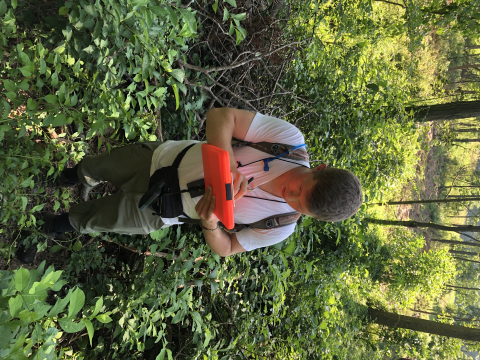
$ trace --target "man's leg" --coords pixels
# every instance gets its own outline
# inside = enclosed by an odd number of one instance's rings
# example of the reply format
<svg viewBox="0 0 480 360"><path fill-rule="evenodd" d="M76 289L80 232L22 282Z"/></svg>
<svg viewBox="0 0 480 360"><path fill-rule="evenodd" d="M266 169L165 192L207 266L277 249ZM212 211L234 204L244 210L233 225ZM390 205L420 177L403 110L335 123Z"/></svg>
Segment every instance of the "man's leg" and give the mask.
<svg viewBox="0 0 480 360"><path fill-rule="evenodd" d="M87 186L93 186L102 181L108 181L118 188L124 189L124 187L131 188L130 182L142 168L148 167L148 180L149 178L150 166L154 150L162 143L160 142L146 142L144 143L134 144L112 149L110 152L106 152L96 155L85 157L77 166L77 175L80 182Z"/></svg>
<svg viewBox="0 0 480 360"><path fill-rule="evenodd" d="M153 214L153 210L149 208L142 211L138 208L139 199L143 196L143 192L129 192L121 191L114 195L104 197L96 200L84 202L71 206L69 214L69 220L71 225L78 231L82 233L88 233L97 231L102 232L113 232L123 234L148 234L153 231L160 229L164 225L160 217Z"/></svg>
<svg viewBox="0 0 480 360"><path fill-rule="evenodd" d="M139 200L148 189L150 175L151 159L155 150L162 142L146 142L148 143L135 144L113 149L110 153L106 152L95 156L88 156L79 163L77 170L79 180L85 185L93 185L101 181L108 181L120 189L119 193L99 199L72 205L69 214L69 220L74 229L83 233L98 231L102 232L109 231L126 234L147 234L160 228L163 224L160 217L153 215L151 209L139 210L138 205Z"/></svg>

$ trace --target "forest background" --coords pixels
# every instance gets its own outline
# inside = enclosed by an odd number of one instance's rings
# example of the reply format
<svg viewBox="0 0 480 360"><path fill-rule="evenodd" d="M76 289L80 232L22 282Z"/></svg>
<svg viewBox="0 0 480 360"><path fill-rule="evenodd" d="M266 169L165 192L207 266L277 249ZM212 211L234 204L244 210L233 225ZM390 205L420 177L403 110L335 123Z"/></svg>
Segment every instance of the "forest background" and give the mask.
<svg viewBox="0 0 480 360"><path fill-rule="evenodd" d="M478 345L478 265L477 202L478 114L479 1L407 0L248 1L78 0L64 2L1 0L0 176L0 229L2 265L0 281L0 354L1 358L170 359L316 358L335 359L443 359L474 358ZM311 159L356 172L364 186L365 203L355 217L333 225L302 217L294 234L282 244L222 259L206 248L200 230L187 225L157 231L148 236L126 236L96 233L48 239L41 234L42 212L65 213L72 201L82 201L78 188L58 188L55 180L64 168L72 167L88 154L95 154L131 142L176 139L204 139L205 113L212 107L231 106L269 114L294 123L305 134ZM33 265L21 265L13 255L19 245L38 247ZM90 200L116 191L107 183L93 189Z"/></svg>

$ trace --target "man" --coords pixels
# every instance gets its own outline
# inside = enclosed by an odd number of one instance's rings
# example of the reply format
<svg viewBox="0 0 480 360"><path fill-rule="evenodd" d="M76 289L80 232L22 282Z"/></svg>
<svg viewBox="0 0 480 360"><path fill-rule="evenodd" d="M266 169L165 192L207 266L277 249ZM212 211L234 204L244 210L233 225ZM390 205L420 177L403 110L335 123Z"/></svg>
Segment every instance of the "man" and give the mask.
<svg viewBox="0 0 480 360"><path fill-rule="evenodd" d="M207 114L206 127L207 142L229 152L235 197L235 223L250 224L270 216L296 211L325 221L340 221L353 215L362 203L361 185L356 176L346 170L327 168L324 164L310 170L308 160L295 160L280 158L270 162L267 168L261 160L273 156L249 146L232 149L232 138L257 143L261 142L280 143L297 146L305 143L303 136L296 127L282 120L260 114L231 108L211 109ZM56 233L75 231L86 233L97 231L109 231L128 234L147 234L160 228L182 222L177 218L161 218L149 208L142 211L138 209L139 200L148 189L150 177L157 170L171 165L179 153L189 145L194 144L185 154L178 168L180 189L186 189L188 183L203 178L203 170L200 142L188 140L136 144L117 148L108 153L86 157L75 168L65 170L62 176L67 184L73 184L80 181L88 188L102 181L109 181L122 191L114 195L95 200L72 205L68 214L56 216L47 222L47 230ZM216 254L227 256L284 241L294 230L295 223L272 229L257 229L247 228L237 233L228 233L218 227L218 219L214 213L216 201L209 187L203 196L191 197L188 192L182 193L183 212L189 217L199 219L207 243Z"/></svg>

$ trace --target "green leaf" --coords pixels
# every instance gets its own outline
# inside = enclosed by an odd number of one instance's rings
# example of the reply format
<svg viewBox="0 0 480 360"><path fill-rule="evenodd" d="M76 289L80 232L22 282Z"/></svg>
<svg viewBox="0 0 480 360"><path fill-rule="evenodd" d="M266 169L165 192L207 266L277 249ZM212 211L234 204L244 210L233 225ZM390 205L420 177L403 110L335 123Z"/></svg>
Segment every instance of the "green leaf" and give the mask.
<svg viewBox="0 0 480 360"><path fill-rule="evenodd" d="M50 253L54 253L62 249L63 247L60 245L55 245L50 248Z"/></svg>
<svg viewBox="0 0 480 360"><path fill-rule="evenodd" d="M242 34L239 30L235 29L236 35L236 45L239 45L243 39L244 38Z"/></svg>
<svg viewBox="0 0 480 360"><path fill-rule="evenodd" d="M22 75L26 77L30 77L34 71L35 69L35 68L34 64L28 64L30 65L26 65L18 69L22 72Z"/></svg>
<svg viewBox="0 0 480 360"><path fill-rule="evenodd" d="M204 324L203 323L203 321L201 315L196 311L190 313L193 319L200 325Z"/></svg>
<svg viewBox="0 0 480 360"><path fill-rule="evenodd" d="M207 347L212 337L211 331L207 328L206 330L205 328L205 334L204 347Z"/></svg>
<svg viewBox="0 0 480 360"><path fill-rule="evenodd" d="M21 60L25 65L29 65L31 62L28 56L25 52L23 52L20 54Z"/></svg>
<svg viewBox="0 0 480 360"><path fill-rule="evenodd" d="M113 320L107 315L105 314L101 314L96 316L96 319L102 323L109 323Z"/></svg>
<svg viewBox="0 0 480 360"><path fill-rule="evenodd" d="M23 301L20 295L16 295L18 296L12 297L10 298L8 302L9 308L10 313L12 317L14 317L19 313L22 308Z"/></svg>
<svg viewBox="0 0 480 360"><path fill-rule="evenodd" d="M48 315L48 317L53 317L57 315L64 310L69 301L72 294L72 290L71 288L65 297L65 298L57 300L57 301L54 306L50 311Z"/></svg>
<svg viewBox="0 0 480 360"><path fill-rule="evenodd" d="M181 320L182 320L183 316L183 314L182 310L179 310L176 314L171 321L172 324L176 324L177 323Z"/></svg>
<svg viewBox="0 0 480 360"><path fill-rule="evenodd" d="M46 250L47 248L47 241L43 242L41 242L37 243L37 251L38 253Z"/></svg>
<svg viewBox="0 0 480 360"><path fill-rule="evenodd" d="M226 10L226 6L224 9L223 20L224 21L228 20L229 16L229 13L227 9Z"/></svg>
<svg viewBox="0 0 480 360"><path fill-rule="evenodd" d="M17 291L21 291L29 284L30 280L30 273L27 269L23 268L19 268L15 273L15 287Z"/></svg>
<svg viewBox="0 0 480 360"><path fill-rule="evenodd" d="M285 249L284 252L285 253L291 255L294 251L296 247L296 241L294 240L292 240Z"/></svg>
<svg viewBox="0 0 480 360"><path fill-rule="evenodd" d="M59 15L63 16L64 15L68 14L68 13L70 9L68 7L64 6L62 7L60 7L59 11Z"/></svg>
<svg viewBox="0 0 480 360"><path fill-rule="evenodd" d="M341 232L340 228L335 229L337 230L337 236L336 245L338 245L341 239Z"/></svg>
<svg viewBox="0 0 480 360"><path fill-rule="evenodd" d="M240 21L245 20L246 16L246 13L243 13L239 14L230 14L231 17L236 20Z"/></svg>
<svg viewBox="0 0 480 360"><path fill-rule="evenodd" d="M92 318L96 316L100 311L103 306L103 296L101 296L97 301L95 305L95 307L94 311L91 316L88 317L91 318Z"/></svg>
<svg viewBox="0 0 480 360"><path fill-rule="evenodd" d="M37 300L44 301L46 298L48 294L47 293L45 290L40 290L36 292L34 293L36 294L28 294L22 295L24 301L30 304L35 302L35 300Z"/></svg>
<svg viewBox="0 0 480 360"><path fill-rule="evenodd" d="M147 78L149 73L150 65L150 59L147 51L145 51L142 64L142 69L141 73L143 77L143 78Z"/></svg>
<svg viewBox="0 0 480 360"><path fill-rule="evenodd" d="M213 9L216 14L218 7L218 0L215 0L215 2L212 6Z"/></svg>
<svg viewBox="0 0 480 360"><path fill-rule="evenodd" d="M365 86L375 92L378 92L379 90L379 86L377 84L371 83L372 84L368 84Z"/></svg>
<svg viewBox="0 0 480 360"><path fill-rule="evenodd" d="M81 250L82 246L82 243L79 241L77 241L73 246L73 251L77 252Z"/></svg>
<svg viewBox="0 0 480 360"><path fill-rule="evenodd" d="M190 29L188 25L189 24L184 24L184 27L183 25L182 29L178 35L180 37L184 38L188 38L192 36L193 34Z"/></svg>
<svg viewBox="0 0 480 360"><path fill-rule="evenodd" d="M324 330L325 329L327 328L328 323L325 321L323 321L320 325L320 329Z"/></svg>
<svg viewBox="0 0 480 360"><path fill-rule="evenodd" d="M211 279L210 281L211 289L211 295L213 295L218 290L219 286L219 285L215 280Z"/></svg>
<svg viewBox="0 0 480 360"><path fill-rule="evenodd" d="M230 22L230 26L229 30L228 35L232 35L234 33L235 29L235 28L232 22Z"/></svg>
<svg viewBox="0 0 480 360"><path fill-rule="evenodd" d="M231 6L236 8L237 6L236 1L234 0L224 0L222 1L226 2L231 5Z"/></svg>
<svg viewBox="0 0 480 360"><path fill-rule="evenodd" d="M185 74L183 70L179 69L175 69L170 73L178 82L183 83L185 76Z"/></svg>
<svg viewBox="0 0 480 360"><path fill-rule="evenodd" d="M16 90L16 86L14 82L11 80L5 79L3 80L2 81L4 86L7 91L14 91Z"/></svg>
<svg viewBox="0 0 480 360"><path fill-rule="evenodd" d="M14 10L15 9L16 9L18 4L17 0L11 0L11 4Z"/></svg>
<svg viewBox="0 0 480 360"><path fill-rule="evenodd" d="M166 348L165 347L163 348L162 349L155 359L156 360L164 360L166 351Z"/></svg>
<svg viewBox="0 0 480 360"><path fill-rule="evenodd" d="M197 30L197 23L195 17L195 15L189 10L181 8L179 8L180 11L190 30L193 34L196 34Z"/></svg>
<svg viewBox="0 0 480 360"><path fill-rule="evenodd" d="M85 318L84 317L81 321L84 323L87 329L88 334L90 342L90 346L92 346L92 342L94 331L93 325L92 325L91 321Z"/></svg>
<svg viewBox="0 0 480 360"><path fill-rule="evenodd" d="M167 10L169 14L170 20L175 28L178 28L178 18L176 14L174 9L172 7L168 6L166 6L166 10Z"/></svg>
<svg viewBox="0 0 480 360"><path fill-rule="evenodd" d="M47 103L53 104L57 103L58 99L57 95L49 94L50 95L46 95L44 98Z"/></svg>
<svg viewBox="0 0 480 360"><path fill-rule="evenodd" d="M92 45L89 45L89 46L83 49L83 51L87 52L88 54L92 54L94 50L94 49Z"/></svg>
<svg viewBox="0 0 480 360"><path fill-rule="evenodd" d="M54 127L66 125L67 123L68 122L65 114L58 114L54 119L52 125Z"/></svg>
<svg viewBox="0 0 480 360"><path fill-rule="evenodd" d="M5 1L3 0L1 0L0 3L0 16L3 16L5 14L7 10L7 6Z"/></svg>
<svg viewBox="0 0 480 360"><path fill-rule="evenodd" d="M179 107L179 96L178 89L176 84L173 84L172 87L174 92L176 104L176 109L175 109L176 111Z"/></svg>
<svg viewBox="0 0 480 360"><path fill-rule="evenodd" d="M85 295L83 291L81 289L77 288L72 294L70 301L68 313L68 317L71 318L77 315L77 314L83 307L85 303Z"/></svg>
<svg viewBox="0 0 480 360"><path fill-rule="evenodd" d="M74 319L68 318L61 318L63 319L58 319L58 322L63 330L68 333L75 333L80 331L84 329L86 325L82 322L76 323L75 324Z"/></svg>

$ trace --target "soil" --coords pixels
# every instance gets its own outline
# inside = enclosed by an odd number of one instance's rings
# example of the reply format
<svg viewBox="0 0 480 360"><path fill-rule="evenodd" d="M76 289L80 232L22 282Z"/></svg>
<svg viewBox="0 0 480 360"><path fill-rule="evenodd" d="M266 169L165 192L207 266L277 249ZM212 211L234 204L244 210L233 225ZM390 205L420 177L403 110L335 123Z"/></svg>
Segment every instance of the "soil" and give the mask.
<svg viewBox="0 0 480 360"><path fill-rule="evenodd" d="M433 122L425 124L430 127L424 141L427 146L428 153L421 149L417 154L419 160L416 166L416 176L414 180L403 188L401 192L403 195L401 200L438 199L440 177L442 165L444 160L442 156L435 155L436 147L431 145L432 141L438 133ZM428 208L422 204L414 204L410 205L398 205L395 211L395 215L398 220L413 220L423 222L428 222L432 221L430 212ZM432 236L432 232L428 229L414 228L413 231L423 235L425 239L424 251L429 251Z"/></svg>

